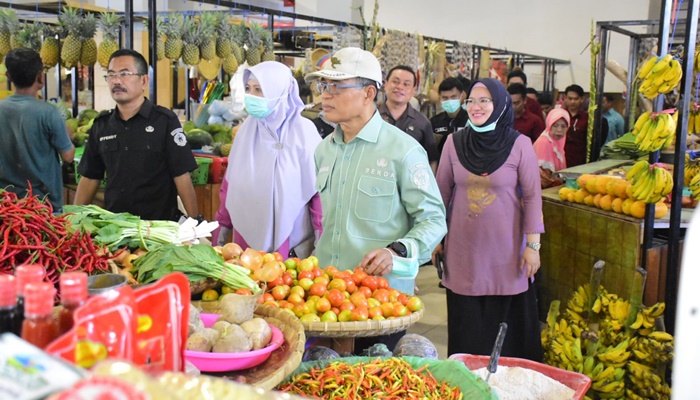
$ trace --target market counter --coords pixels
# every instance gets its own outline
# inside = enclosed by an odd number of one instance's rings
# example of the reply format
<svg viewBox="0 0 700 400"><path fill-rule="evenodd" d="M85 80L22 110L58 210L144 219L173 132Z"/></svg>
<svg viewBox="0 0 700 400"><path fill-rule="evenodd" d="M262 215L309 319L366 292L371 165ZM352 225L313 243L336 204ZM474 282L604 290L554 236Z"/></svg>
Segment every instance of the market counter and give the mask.
<svg viewBox="0 0 700 400"><path fill-rule="evenodd" d="M589 282L590 274L594 263L600 259L606 262L604 275L602 282L605 288L629 299L634 271L641 264L643 247L644 220L633 217L584 205L562 201L558 194L560 187L546 189L542 191L545 232L542 236L541 263L541 276L538 276L540 295L539 309L541 316L546 315L550 302L557 299L566 302L578 286ZM664 241L656 239L647 255L647 282L645 290L644 303L648 305L664 299L666 260L666 245ZM685 227L692 217L693 209L682 209L681 226ZM664 229L669 227L669 215L655 221L654 229Z"/></svg>
<svg viewBox="0 0 700 400"><path fill-rule="evenodd" d="M208 221L213 221L220 204L219 191L222 184L218 183L216 184L196 185L194 186L200 214ZM64 204L72 204L75 197L75 193L77 188L77 184L64 184ZM104 189L99 189L95 196L93 203L101 207L104 207Z"/></svg>

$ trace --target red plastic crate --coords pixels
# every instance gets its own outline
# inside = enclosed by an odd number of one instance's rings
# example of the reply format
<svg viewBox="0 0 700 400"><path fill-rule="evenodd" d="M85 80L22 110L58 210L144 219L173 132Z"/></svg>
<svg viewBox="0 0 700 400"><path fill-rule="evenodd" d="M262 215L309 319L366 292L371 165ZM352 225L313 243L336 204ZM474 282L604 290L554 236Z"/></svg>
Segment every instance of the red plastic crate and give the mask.
<svg viewBox="0 0 700 400"><path fill-rule="evenodd" d="M209 167L209 183L222 183L228 164L228 157L222 157L196 152L198 153L192 153L197 157L210 158L212 162Z"/></svg>
<svg viewBox="0 0 700 400"><path fill-rule="evenodd" d="M573 399L578 400L583 399L591 384L591 378L583 374L565 370L544 364L525 359L505 357L500 357L498 364L502 366L527 368L541 373L559 382L576 391L574 395ZM453 354L449 359L463 362L470 370L474 370L487 367L489 362L490 356L483 356L467 354Z"/></svg>

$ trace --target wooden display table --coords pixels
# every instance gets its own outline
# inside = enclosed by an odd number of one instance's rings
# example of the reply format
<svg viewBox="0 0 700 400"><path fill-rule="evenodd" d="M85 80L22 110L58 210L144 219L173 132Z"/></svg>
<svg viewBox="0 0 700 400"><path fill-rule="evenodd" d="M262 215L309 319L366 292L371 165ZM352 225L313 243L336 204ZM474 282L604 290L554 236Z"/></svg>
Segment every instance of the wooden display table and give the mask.
<svg viewBox="0 0 700 400"><path fill-rule="evenodd" d="M626 298L630 296L632 279L635 269L641 264L643 247L643 229L644 221L633 217L584 205L562 201L558 196L559 187L542 190L545 232L542 236L541 263L541 276L538 275L540 294L539 310L541 317L545 315L552 300L560 299L565 304L578 286L589 282L590 274L594 263L600 259L606 262L602 283L606 289ZM667 245L664 241L655 239L647 255L647 281L645 291L644 302L647 306L658 301L664 301ZM686 227L692 216L693 209L682 209L681 227ZM669 227L669 215L655 221L654 229L664 229Z"/></svg>

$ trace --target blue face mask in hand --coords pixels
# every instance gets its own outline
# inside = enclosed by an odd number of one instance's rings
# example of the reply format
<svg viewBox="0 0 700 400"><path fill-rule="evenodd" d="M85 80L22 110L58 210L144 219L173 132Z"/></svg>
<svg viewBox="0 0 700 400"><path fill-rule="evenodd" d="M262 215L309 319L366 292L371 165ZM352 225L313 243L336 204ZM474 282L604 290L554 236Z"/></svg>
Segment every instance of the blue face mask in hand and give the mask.
<svg viewBox="0 0 700 400"><path fill-rule="evenodd" d="M451 100L442 101L441 103L442 107L448 114L456 113L455 112L459 110L460 106L460 100L458 99L453 99Z"/></svg>
<svg viewBox="0 0 700 400"><path fill-rule="evenodd" d="M245 108L249 115L255 118L261 119L265 118L272 113L273 109L268 107L268 99L248 94L245 94L244 99L244 104Z"/></svg>

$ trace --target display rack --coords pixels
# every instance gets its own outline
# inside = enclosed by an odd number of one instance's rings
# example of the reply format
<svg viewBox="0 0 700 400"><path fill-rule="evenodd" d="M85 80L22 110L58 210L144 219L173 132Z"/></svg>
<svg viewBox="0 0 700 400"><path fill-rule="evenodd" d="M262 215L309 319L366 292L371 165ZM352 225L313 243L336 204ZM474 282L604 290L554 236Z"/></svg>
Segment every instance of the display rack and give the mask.
<svg viewBox="0 0 700 400"><path fill-rule="evenodd" d="M548 57L539 56L526 53L511 51L476 45L472 45L473 52L472 63L472 74L471 79L475 80L479 78L479 70L476 66L480 59L482 52L486 50L490 51L491 59L504 60L508 60L512 58L514 66L524 68L525 64L541 64L544 79L542 92L552 94L555 88L556 68L557 65L569 65L570 61Z"/></svg>
<svg viewBox="0 0 700 400"><path fill-rule="evenodd" d="M665 320L667 330L672 333L675 326L675 319L677 300L677 284L679 273L681 217L681 202L683 189L688 113L690 107L692 83L695 76L693 69L694 53L698 24L698 4L700 0L688 0L685 18L681 18L680 3L678 10L673 9L674 2L670 0L662 0L660 20L634 21L606 21L597 23L596 34L600 41L601 49L597 56L596 86L597 94L595 101L598 106L595 114L593 148L598 144L599 137L597 133L602 130L602 101L604 90L605 67L609 40L608 33L612 31L630 37L630 44L627 87L629 92L636 90L634 84L637 65L637 55L640 41L645 38L658 36L658 54L660 58L667 53L672 45L682 45L684 50L681 64L684 72L680 87L680 96L677 107L679 114L677 126L674 153L673 172L674 186L671 196L671 202L669 226L665 297L666 303ZM643 237L642 268L646 268L648 251L652 246L654 231L654 204L648 204L646 208ZM626 108L625 131L633 124L635 116L631 114L631 105L628 100ZM655 33L635 33L627 28L635 26L659 30ZM654 102L654 112L663 109L663 95L659 95ZM650 154L649 164L659 162L659 150ZM675 13L677 20L672 23L672 17Z"/></svg>

